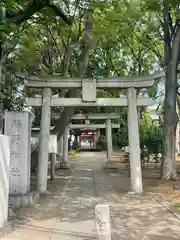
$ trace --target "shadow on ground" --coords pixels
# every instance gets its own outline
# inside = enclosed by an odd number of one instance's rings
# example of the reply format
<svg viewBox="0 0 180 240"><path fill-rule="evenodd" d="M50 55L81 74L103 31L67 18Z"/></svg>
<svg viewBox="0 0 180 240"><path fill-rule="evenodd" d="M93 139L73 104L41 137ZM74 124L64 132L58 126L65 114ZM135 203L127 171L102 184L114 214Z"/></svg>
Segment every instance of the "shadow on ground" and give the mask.
<svg viewBox="0 0 180 240"><path fill-rule="evenodd" d="M82 239L86 240L95 238L94 208L96 204L104 203L110 205L112 233L112 240L130 240L136 239L141 240L145 239L150 240L173 240L180 239L180 222L170 213L149 195L144 195L140 196L127 194L130 188L130 185L127 171L121 171L114 169L105 170L103 166L102 155L95 153L82 153L70 162L74 170L58 170L56 173L56 179L54 182L48 181L48 188L51 194L46 196L42 197L36 206L32 208L24 208L16 211L17 217L14 226L14 230L22 229L21 231L29 232L33 231L37 234L42 234L46 232L51 233L52 238L47 239L51 239Z"/></svg>

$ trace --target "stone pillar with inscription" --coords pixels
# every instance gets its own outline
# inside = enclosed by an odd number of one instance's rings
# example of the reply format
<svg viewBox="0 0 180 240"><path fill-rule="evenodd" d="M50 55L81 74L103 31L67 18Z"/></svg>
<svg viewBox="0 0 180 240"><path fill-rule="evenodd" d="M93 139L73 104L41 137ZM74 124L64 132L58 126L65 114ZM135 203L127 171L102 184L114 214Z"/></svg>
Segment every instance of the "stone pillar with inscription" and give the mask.
<svg viewBox="0 0 180 240"><path fill-rule="evenodd" d="M2 227L3 228L8 218L8 205L9 187L9 174L10 156L10 137L3 135L0 134L0 232Z"/></svg>
<svg viewBox="0 0 180 240"><path fill-rule="evenodd" d="M11 141L10 148L10 161L9 182L9 191L10 195L23 195L27 194L30 190L30 165L31 143L31 114L28 112L23 111L25 112L6 112L5 115L5 134L9 136Z"/></svg>

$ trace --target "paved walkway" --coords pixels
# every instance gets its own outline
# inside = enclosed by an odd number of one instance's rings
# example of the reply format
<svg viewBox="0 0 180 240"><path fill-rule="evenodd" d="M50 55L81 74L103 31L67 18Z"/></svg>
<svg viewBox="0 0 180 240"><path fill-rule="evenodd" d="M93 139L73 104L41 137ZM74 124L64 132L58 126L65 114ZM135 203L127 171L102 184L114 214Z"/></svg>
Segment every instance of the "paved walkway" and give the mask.
<svg viewBox="0 0 180 240"><path fill-rule="evenodd" d="M68 171L62 171L57 172L57 178L55 182L49 182L49 187L52 195L41 198L39 202L34 208L22 209L17 213L18 217L14 226L13 232L2 238L4 240L86 240L95 239L94 212L95 205L101 203L110 204L112 233L112 240L173 240L180 239L180 221L172 214L168 211L150 195L137 196L127 194L129 181L127 176L123 173L113 169L109 170L103 169L102 153L83 153L77 156L72 162L73 169L72 172Z"/></svg>

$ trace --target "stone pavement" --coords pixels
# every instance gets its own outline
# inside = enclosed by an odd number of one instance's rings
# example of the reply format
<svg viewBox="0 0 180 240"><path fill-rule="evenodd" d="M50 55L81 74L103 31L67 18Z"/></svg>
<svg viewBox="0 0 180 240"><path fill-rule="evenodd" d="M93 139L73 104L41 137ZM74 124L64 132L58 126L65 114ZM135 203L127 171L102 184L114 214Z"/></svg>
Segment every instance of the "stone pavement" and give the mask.
<svg viewBox="0 0 180 240"><path fill-rule="evenodd" d="M127 194L129 187L129 181L126 173L113 169L107 170L103 169L103 154L88 152L77 155L75 159L71 161L73 168L72 172L62 170L57 172L57 177L55 182L49 182L49 187L52 194L41 198L39 202L34 208L22 209L17 212L18 219L15 221L13 231L1 239L6 240L13 240L17 239L24 240L85 240L95 239L94 208L96 204L105 203L110 205L112 234L112 240L173 240L180 239L180 221L171 213L166 209L155 199L154 195L149 194L145 194L141 196Z"/></svg>

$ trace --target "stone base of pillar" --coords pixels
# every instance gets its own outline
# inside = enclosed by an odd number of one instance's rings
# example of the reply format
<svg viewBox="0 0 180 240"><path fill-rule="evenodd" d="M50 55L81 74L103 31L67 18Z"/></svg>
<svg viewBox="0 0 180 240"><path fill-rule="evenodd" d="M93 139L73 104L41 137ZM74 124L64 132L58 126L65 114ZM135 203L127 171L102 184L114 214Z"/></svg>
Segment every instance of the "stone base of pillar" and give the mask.
<svg viewBox="0 0 180 240"><path fill-rule="evenodd" d="M117 169L117 167L115 166L113 166L113 162L111 161L107 161L105 165L105 169Z"/></svg>
<svg viewBox="0 0 180 240"><path fill-rule="evenodd" d="M0 239L4 237L8 234L12 233L13 229L13 221L6 221L3 226L0 226ZM11 219L10 217L10 220L15 219L13 218Z"/></svg>
<svg viewBox="0 0 180 240"><path fill-rule="evenodd" d="M60 168L63 169L69 169L70 167L69 163L64 161L63 160L60 164Z"/></svg>
<svg viewBox="0 0 180 240"><path fill-rule="evenodd" d="M61 163L63 160L63 155L61 154L57 154L57 162L59 165L58 169L59 167L60 169Z"/></svg>
<svg viewBox="0 0 180 240"><path fill-rule="evenodd" d="M35 192L30 192L25 195L20 195L14 196L16 195L10 195L9 198L9 205L12 209L15 208L26 207L35 205L39 199L40 195L39 193L34 191Z"/></svg>
<svg viewBox="0 0 180 240"><path fill-rule="evenodd" d="M47 190L48 191L46 191L42 193L40 193L40 196L46 196L51 195L51 192Z"/></svg>

